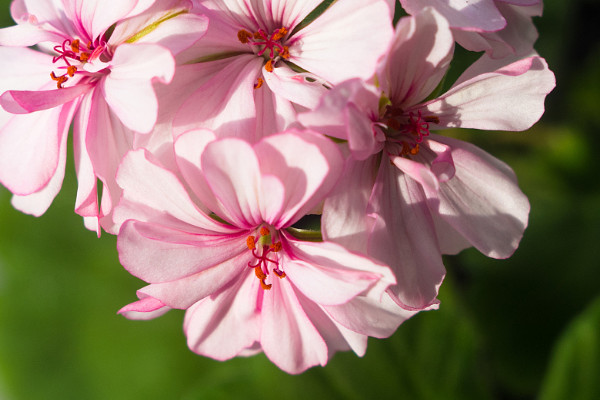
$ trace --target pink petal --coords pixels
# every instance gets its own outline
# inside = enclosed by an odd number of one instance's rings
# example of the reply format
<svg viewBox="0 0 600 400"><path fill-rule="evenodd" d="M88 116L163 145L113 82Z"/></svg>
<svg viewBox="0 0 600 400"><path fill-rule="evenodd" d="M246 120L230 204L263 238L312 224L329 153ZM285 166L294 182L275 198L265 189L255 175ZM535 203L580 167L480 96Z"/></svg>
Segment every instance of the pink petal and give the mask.
<svg viewBox="0 0 600 400"><path fill-rule="evenodd" d="M170 310L170 308L165 306L161 301L150 297L146 297L129 304L120 309L118 313L129 319L136 320L149 320L160 316Z"/></svg>
<svg viewBox="0 0 600 400"><path fill-rule="evenodd" d="M129 220L122 225L118 238L118 245L120 261L131 274L150 283L166 282L184 278L208 269L225 262L230 262L231 258L243 252L248 253L246 245L246 232L228 235L191 233L150 223L143 223ZM247 265L238 262L232 268L243 269ZM153 297L159 297L163 302L167 301L153 293ZM222 267L223 273L231 269Z"/></svg>
<svg viewBox="0 0 600 400"><path fill-rule="evenodd" d="M80 25L83 30L90 37L81 38L85 40L94 40L101 35L112 25L125 17L134 10L139 0L121 0L107 7L105 2L101 0L62 0L67 18L72 21L76 25Z"/></svg>
<svg viewBox="0 0 600 400"><path fill-rule="evenodd" d="M276 176L284 186L285 197L282 205L269 209L276 213L263 215L265 221L277 227L289 226L306 214L325 198L336 183L342 171L343 159L339 150L334 142L323 136L310 131L290 131L265 138L254 147L260 164L260 170L262 174ZM264 205L271 201L268 192L264 191L259 195ZM302 153L302 157L297 156Z"/></svg>
<svg viewBox="0 0 600 400"><path fill-rule="evenodd" d="M90 90L94 86L85 84L78 84L72 87L66 87L62 89L35 91L7 91L0 96L0 103L5 110L14 114L26 114L36 111L45 110L57 107L73 100Z"/></svg>
<svg viewBox="0 0 600 400"><path fill-rule="evenodd" d="M423 164L423 163L406 158L404 157L396 156L391 158L392 163L401 171L413 180L418 183L428 192L437 192L439 189L439 183L437 178L434 173L430 170L429 166Z"/></svg>
<svg viewBox="0 0 600 400"><path fill-rule="evenodd" d="M374 74L376 65L379 59L385 52L388 44L393 35L393 28L391 23L389 7L384 0L348 0L335 2L320 16L310 24L292 37L293 42L290 46L291 61L308 71L326 80L335 84L354 77L368 79Z"/></svg>
<svg viewBox="0 0 600 400"><path fill-rule="evenodd" d="M370 203L371 211L376 218L375 225L369 239L369 255L389 265L395 273L398 284L389 289L399 304L409 310L418 310L426 308L438 302L436 299L439 287L445 275L445 271L440 253L433 222L425 195L421 185L394 167L388 166L389 162L384 155Z"/></svg>
<svg viewBox="0 0 600 400"><path fill-rule="evenodd" d="M257 141L264 137L287 130L291 126L297 126L297 109L301 107L292 103L288 100L273 92L268 85L264 85L258 90L254 90L254 102L257 112L255 121L256 131L254 137L248 135L250 140Z"/></svg>
<svg viewBox="0 0 600 400"><path fill-rule="evenodd" d="M261 173L257 156L251 146L245 141L234 138L228 138L209 143L203 152L201 165L204 176L218 202L219 209L212 210L222 218L239 227L252 228L263 222L260 212L260 200L262 196L260 184Z"/></svg>
<svg viewBox="0 0 600 400"><path fill-rule="evenodd" d="M219 210L220 206L209 185L206 181L202 172L201 161L201 157L204 150L208 144L216 139L213 131L202 129L189 131L184 133L175 140L174 147L177 165L186 183L198 199L211 210Z"/></svg>
<svg viewBox="0 0 600 400"><path fill-rule="evenodd" d="M225 261L202 269L198 268L197 272L188 276L168 282L155 283L140 290L145 294L159 298L166 304L174 308L185 309L190 307L195 303L202 300L207 297L213 297L218 295L223 291L227 291L234 284L245 276L252 276L256 282L254 271L249 268L248 264L252 257L247 248L243 248L244 251L231 254ZM245 246L245 239L238 239L236 242ZM220 251L227 250L223 247Z"/></svg>
<svg viewBox="0 0 600 400"><path fill-rule="evenodd" d="M454 28L458 28L470 31L496 31L505 27L506 22L496 7L493 0L454 0L450 2L446 0L400 0L403 7L409 14L416 14L427 7L432 7L450 21L450 26Z"/></svg>
<svg viewBox="0 0 600 400"><path fill-rule="evenodd" d="M278 96L307 108L311 109L315 107L322 95L327 92L326 82L320 81L318 77L309 73L299 73L286 66L276 67L272 72L268 72L263 68L263 76L265 81L271 90Z"/></svg>
<svg viewBox="0 0 600 400"><path fill-rule="evenodd" d="M341 139L348 140L350 149L354 158L361 160L381 150L381 143L374 133L373 122L371 118L377 118L379 111L379 101L380 93L374 88L358 79L351 79L335 86L322 96L316 108L312 111L299 114L298 119L303 125L323 134Z"/></svg>
<svg viewBox="0 0 600 400"><path fill-rule="evenodd" d="M260 341L266 356L281 369L290 374L297 374L314 365L325 365L328 360L328 352L327 345L305 312L296 295L289 279L274 279L272 288L264 295L261 313L262 317L262 323L260 337Z"/></svg>
<svg viewBox="0 0 600 400"><path fill-rule="evenodd" d="M0 46L7 46L24 47L33 46L41 42L48 42L61 43L64 39L63 35L42 28L42 27L27 23L25 23L0 29Z"/></svg>
<svg viewBox="0 0 600 400"><path fill-rule="evenodd" d="M405 108L425 99L438 85L446 73L453 55L454 41L447 22L441 15L431 9L427 9L413 17L404 18L399 21L394 39L388 54L382 63L378 71L382 90L396 107Z"/></svg>
<svg viewBox="0 0 600 400"><path fill-rule="evenodd" d="M240 355L243 351L252 347L260 339L260 318L257 310L258 294L261 289L258 286L258 280L251 274L247 274L245 279L237 279L233 285L213 296L207 297L190 307L185 314L184 330L189 348L196 353L219 360L225 360Z"/></svg>
<svg viewBox="0 0 600 400"><path fill-rule="evenodd" d="M374 220L368 216L367 208L379 166L379 162L375 156L363 161L358 161L351 159L347 159L345 170L338 184L332 193L325 199L321 223L322 234L324 239L333 241L344 246L349 249L365 254L367 253L367 240Z"/></svg>
<svg viewBox="0 0 600 400"><path fill-rule="evenodd" d="M45 213L62 187L64 177L67 154L67 140L68 136L65 132L62 136L59 149L58 162L53 175L45 186L36 192L22 196L14 194L10 203L20 211L38 217Z"/></svg>
<svg viewBox="0 0 600 400"><path fill-rule="evenodd" d="M0 68L3 72L0 76L0 93L11 90L43 90L56 88L55 84L50 78L51 67L49 68L51 63L52 57L42 52L26 48L0 47ZM15 61L18 60L18 67Z"/></svg>
<svg viewBox="0 0 600 400"><path fill-rule="evenodd" d="M518 187L516 178L512 170L507 165L476 147L470 144L446 137L435 137L439 141L452 147L452 156L456 165L456 174L452 179L442 184L438 195L440 216L479 250L488 256L496 258L510 257L517 247L526 227L530 208L527 198Z"/></svg>
<svg viewBox="0 0 600 400"><path fill-rule="evenodd" d="M480 33L476 32L458 31L454 32L455 38L457 42L467 49L473 51L486 51L489 56L495 59L501 59L515 54L523 56L528 55L533 53L533 46L538 37L538 32L532 20L532 15L541 15L541 6L525 7L509 5L497 1L497 6L507 21L507 26L502 30L495 32L484 32ZM536 11L539 7L540 11Z"/></svg>
<svg viewBox="0 0 600 400"><path fill-rule="evenodd" d="M325 309L331 318L351 330L369 336L380 338L386 338L393 334L397 329L399 325L417 313L417 311L409 311L402 308L392 300L387 293L382 298L378 299L371 297L359 296L346 303L335 306L327 306Z"/></svg>
<svg viewBox="0 0 600 400"><path fill-rule="evenodd" d="M367 346L367 336L351 330L340 324L331 317L324 308L316 304L302 295L301 293L296 292L299 301L306 314L325 342L327 346L329 359L338 351L344 351L351 350L361 357L365 354Z"/></svg>
<svg viewBox="0 0 600 400"><path fill-rule="evenodd" d="M138 16L118 24L110 38L109 43L114 43L121 40L125 40L129 43L150 43L157 44L167 49L175 55L187 49L202 37L208 28L208 19L203 15L199 15L188 12L184 9L179 8L160 10L166 6L170 6L177 7L177 4L166 4L166 2L156 2L155 6ZM152 24L158 24L155 28L148 31L148 26L155 26ZM170 3L182 3L177 1L173 1ZM140 32L144 32L143 36L140 36ZM183 11L183 14L176 14Z"/></svg>
<svg viewBox="0 0 600 400"><path fill-rule="evenodd" d="M185 188L175 175L150 160L152 155L143 150L129 152L122 161L117 174L117 182L124 191L122 202L141 205L130 214L132 207L125 207L115 210L115 220L121 222L134 217L139 220L144 220L157 216L162 222L164 216L170 216L169 222L177 222L172 219L178 220L188 226L197 227L198 232L204 229L215 232L225 232L230 231L221 224L201 212L190 198Z"/></svg>
<svg viewBox="0 0 600 400"><path fill-rule="evenodd" d="M158 111L158 102L152 85L153 81L157 80L163 83L169 83L174 76L175 64L172 56L169 51L158 45L146 44L131 45L122 43L117 49L111 63L111 72L104 80L104 90L106 101L114 112L126 126L135 131L147 133L153 128L156 122Z"/></svg>
<svg viewBox="0 0 600 400"><path fill-rule="evenodd" d="M55 175L61 155L61 144L67 134L76 104L70 103L64 106L31 114L14 116L0 129L0 182L15 194L20 195L28 195L38 191L45 187Z"/></svg>
<svg viewBox="0 0 600 400"><path fill-rule="evenodd" d="M83 101L74 129L74 139L75 159L79 184L76 205L76 212L85 217L96 217L102 219L110 215L120 196L121 189L116 182L116 174L118 166L126 153L133 148L134 133L122 124L118 117L113 113L104 100L100 89L95 91ZM103 182L101 209L98 209L97 186L98 179Z"/></svg>
<svg viewBox="0 0 600 400"><path fill-rule="evenodd" d="M389 285L396 283L393 275L387 267L368 258L348 251L341 246L330 242L303 242L296 240L285 234L286 240L284 248L289 259L284 259L283 265L286 274L293 283L295 287L312 301L322 305L337 305L345 303L362 293L366 293L371 289L374 297L380 296Z"/></svg>
<svg viewBox="0 0 600 400"><path fill-rule="evenodd" d="M174 122L174 130L175 136L192 129L202 128L214 130L218 137L229 136L243 137L254 141L256 136L254 122L257 112L254 106L253 90L263 63L261 58L249 54L241 55L229 59L203 63L201 69L197 71L197 79L204 83L193 95L188 98L179 111ZM206 101L206 96L210 96L211 101Z"/></svg>
<svg viewBox="0 0 600 400"><path fill-rule="evenodd" d="M555 86L554 74L549 70L544 60L538 57L531 57L516 62L492 72L483 73L465 81L459 78L460 83L438 98L419 107L423 114L437 116L440 120L439 127L459 127L492 130L501 130L518 131L527 129L539 120L544 111L544 101L546 96ZM478 63L486 64L487 60L484 55ZM467 70L465 74L473 72ZM478 65L471 68L477 69Z"/></svg>

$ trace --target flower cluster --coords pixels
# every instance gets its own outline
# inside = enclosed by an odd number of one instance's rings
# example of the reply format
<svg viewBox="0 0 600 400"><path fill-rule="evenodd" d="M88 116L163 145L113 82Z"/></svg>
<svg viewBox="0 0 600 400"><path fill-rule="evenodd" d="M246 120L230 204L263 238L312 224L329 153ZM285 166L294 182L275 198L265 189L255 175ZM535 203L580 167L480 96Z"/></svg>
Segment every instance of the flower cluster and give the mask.
<svg viewBox="0 0 600 400"><path fill-rule="evenodd" d="M184 331L191 351L220 360L262 352L282 370L295 374L315 365L325 365L336 351L349 350L364 355L368 337L386 338L416 312L438 308L438 291L446 273L441 257L473 246L489 257L504 258L515 252L527 224L529 204L509 166L473 145L433 132L450 127L518 131L530 128L543 114L545 96L554 88L554 76L533 48L537 33L531 19L542 12L541 0L336 0L121 0L107 7L98 0L13 0L10 11L17 25L0 30L0 182L13 193L12 203L16 209L38 216L46 211L62 187L68 143L72 143L78 185L75 209L89 230L118 235L118 254L125 269L148 284L137 292L138 300L118 311L129 319L151 319L173 309L185 309ZM482 54L446 92L441 90L457 44Z"/></svg>

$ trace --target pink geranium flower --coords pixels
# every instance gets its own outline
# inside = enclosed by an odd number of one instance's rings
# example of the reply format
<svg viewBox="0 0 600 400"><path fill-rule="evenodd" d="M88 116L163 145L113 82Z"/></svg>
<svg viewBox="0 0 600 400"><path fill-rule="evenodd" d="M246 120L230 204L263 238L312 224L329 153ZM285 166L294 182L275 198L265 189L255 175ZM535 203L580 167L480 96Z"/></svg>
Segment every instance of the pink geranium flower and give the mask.
<svg viewBox="0 0 600 400"><path fill-rule="evenodd" d="M494 130L525 130L537 121L544 111L543 100L554 86L554 77L540 57L530 57L502 66L485 56L466 71L447 92L430 101L424 101L438 85L446 72L453 53L453 39L447 21L433 10L427 9L417 15L401 19L388 56L382 61L377 75L378 87L356 79L339 84L326 94L315 111L299 115L301 123L325 134L347 140L352 157L347 161L346 172L335 193L326 200L323 212L323 237L366 253L392 266L398 282L390 291L399 304L409 309L417 309L435 304L438 288L445 274L441 253L455 253L471 245L490 257L501 258L510 256L517 247L527 223L529 205L526 197L518 188L515 176L508 166L472 145L430 133L433 128L461 127Z"/></svg>
<svg viewBox="0 0 600 400"><path fill-rule="evenodd" d="M532 21L532 16L540 16L542 12L542 0L456 0L450 2L446 0L400 0L401 4L408 13L413 15L430 6L443 15L449 22L457 42L467 49L473 51L485 51L491 57L497 59L513 55L524 56L533 53L533 45L539 35Z"/></svg>
<svg viewBox="0 0 600 400"><path fill-rule="evenodd" d="M200 2L197 12L207 15L211 21L206 35L177 59L182 63L195 65L188 69L191 85L197 85L197 90L182 107L174 123L175 135L197 128L213 129L220 136L241 136L253 140L285 129L294 122L297 109L312 108L328 87L340 81L354 77L367 78L372 75L378 59L382 56L394 32L388 8L384 0L347 0L334 2L309 25L302 24L306 17L323 1L319 0L274 0L255 2L243 2L236 0L210 0Z"/></svg>
<svg viewBox="0 0 600 400"><path fill-rule="evenodd" d="M206 27L206 18L188 13L192 2L173 0L123 0L108 7L100 1L14 0L10 9L17 26L0 29L0 51L2 62L11 63L0 78L0 162L0 182L14 193L13 204L22 211L36 215L44 213L60 189L65 168L67 133L73 119L75 157L79 186L76 209L90 229L98 229L98 219L108 215L119 194L114 181L116 168L123 154L132 147L136 133L149 133L157 120L158 103L153 86L154 82L168 83L173 78L175 63L171 52L181 51L199 38ZM98 210L97 179L104 183L102 209ZM27 48L36 44L41 51ZM189 32L182 34L179 24Z"/></svg>
<svg viewBox="0 0 600 400"><path fill-rule="evenodd" d="M123 198L114 215L124 221L118 237L120 260L127 270L150 284L137 292L140 299L119 311L129 318L153 318L171 308L187 309L184 328L189 346L194 352L220 360L263 351L277 366L290 373L298 373L314 365L324 365L335 351L351 349L361 355L365 352L367 335L390 335L399 324L414 313L402 310L387 297L382 297L385 290L394 280L388 268L330 242L308 242L297 239L288 231L292 225L321 202L340 176L343 161L337 145L316 133L291 131L269 136L253 146L240 139L230 138L214 141L214 135L207 131L191 131L179 137L175 144L177 160L184 182L155 162L150 154L140 150L128 153L119 169L118 182L124 189ZM207 206L211 214L202 211Z"/></svg>

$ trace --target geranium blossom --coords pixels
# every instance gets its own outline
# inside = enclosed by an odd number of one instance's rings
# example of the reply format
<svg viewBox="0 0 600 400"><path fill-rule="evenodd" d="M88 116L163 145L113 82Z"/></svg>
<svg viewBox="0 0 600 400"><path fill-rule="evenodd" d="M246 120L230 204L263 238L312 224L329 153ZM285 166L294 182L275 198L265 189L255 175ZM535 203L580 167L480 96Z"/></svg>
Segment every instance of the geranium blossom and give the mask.
<svg viewBox="0 0 600 400"><path fill-rule="evenodd" d="M270 136L252 146L242 139L228 138L215 141L213 133L206 131L191 131L179 137L175 144L177 159L184 182L152 160L152 156L142 150L128 153L119 169L118 182L124 189L123 198L114 215L124 221L118 238L120 261L131 274L151 283L137 292L140 300L123 308L120 312L131 318L154 317L171 308L187 309L184 328L191 350L221 360L262 351L278 366L289 373L298 373L314 365L324 365L335 351L351 349L361 355L365 352L367 335L390 335L403 320L415 313L402 310L383 293L394 280L388 268L331 242L305 242L294 237L287 229L318 204L331 189L340 176L343 160L334 142L314 133L290 131ZM208 216L197 206L199 200L214 213Z"/></svg>
<svg viewBox="0 0 600 400"><path fill-rule="evenodd" d="M424 102L446 73L453 51L453 39L447 22L435 10L427 9L415 16L401 19L388 56L382 61L377 74L378 87L356 79L339 84L326 94L315 111L300 115L299 119L305 125L331 136L346 139L352 156L347 162L346 173L335 194L326 200L323 212L325 238L365 252L393 267L398 283L390 289L400 305L412 310L435 304L438 288L445 274L440 253L456 253L471 244L488 256L500 258L510 256L517 247L527 223L529 208L528 200L519 189L514 175L508 166L474 146L446 137L430 134L433 128L460 127L495 130L525 130L542 116L544 97L554 86L554 78L541 57L530 57L496 69L496 62L484 56L461 76L452 88L437 98Z"/></svg>
<svg viewBox="0 0 600 400"><path fill-rule="evenodd" d="M501 58L513 55L525 56L533 53L533 45L537 38L537 31L532 21L532 16L540 16L542 12L542 0L400 0L401 4L409 14L415 14L430 6L443 15L449 22L454 34L455 40L468 50L475 51L485 51L493 58Z"/></svg>
<svg viewBox="0 0 600 400"><path fill-rule="evenodd" d="M135 133L149 133L157 120L158 105L153 86L154 82L169 83L173 76L175 65L172 53L181 51L198 39L206 28L206 18L188 13L192 2L172 0L146 1L126 0L108 7L100 1L14 0L10 11L17 25L0 30L0 52L3 61L13 63L0 77L0 103L4 110L0 110L0 181L14 193L13 204L22 211L36 215L44 213L60 189L64 173L67 135L71 122L75 117L74 136L75 158L79 183L76 210L84 218L89 229L99 229L97 220L110 212L119 195L114 180L116 168L123 154L132 147ZM97 179L104 183L102 210L98 210ZM37 44L41 52L26 48Z"/></svg>
<svg viewBox="0 0 600 400"><path fill-rule="evenodd" d="M367 78L372 75L378 59L382 56L393 33L388 7L384 0L347 0L334 2L308 25L303 24L306 18L322 1L318 0L297 1L293 0L277 0L250 2L238 0L201 1L197 12L208 15L210 22L208 32L197 44L177 57L182 64L198 63L196 67L189 70L190 78L198 88L181 109L174 123L176 135L195 128L210 128L220 136L243 136L250 140L258 140L263 136L284 130L295 121L296 109L315 106L328 86L353 77Z"/></svg>

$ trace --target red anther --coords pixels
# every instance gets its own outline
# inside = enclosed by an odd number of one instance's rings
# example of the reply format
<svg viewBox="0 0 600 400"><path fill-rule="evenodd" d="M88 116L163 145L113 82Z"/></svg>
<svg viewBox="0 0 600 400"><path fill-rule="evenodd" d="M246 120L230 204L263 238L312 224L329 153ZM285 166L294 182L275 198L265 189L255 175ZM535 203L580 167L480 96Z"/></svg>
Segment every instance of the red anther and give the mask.
<svg viewBox="0 0 600 400"><path fill-rule="evenodd" d="M85 52L82 52L79 56L80 61L83 62L87 62L90 56L89 53Z"/></svg>
<svg viewBox="0 0 600 400"><path fill-rule="evenodd" d="M261 236L265 236L270 234L270 233L269 229L264 226L263 226L260 228L260 232Z"/></svg>
<svg viewBox="0 0 600 400"><path fill-rule="evenodd" d="M264 81L263 79L259 77L257 80L257 81L254 85L254 89L258 89L263 85Z"/></svg>

